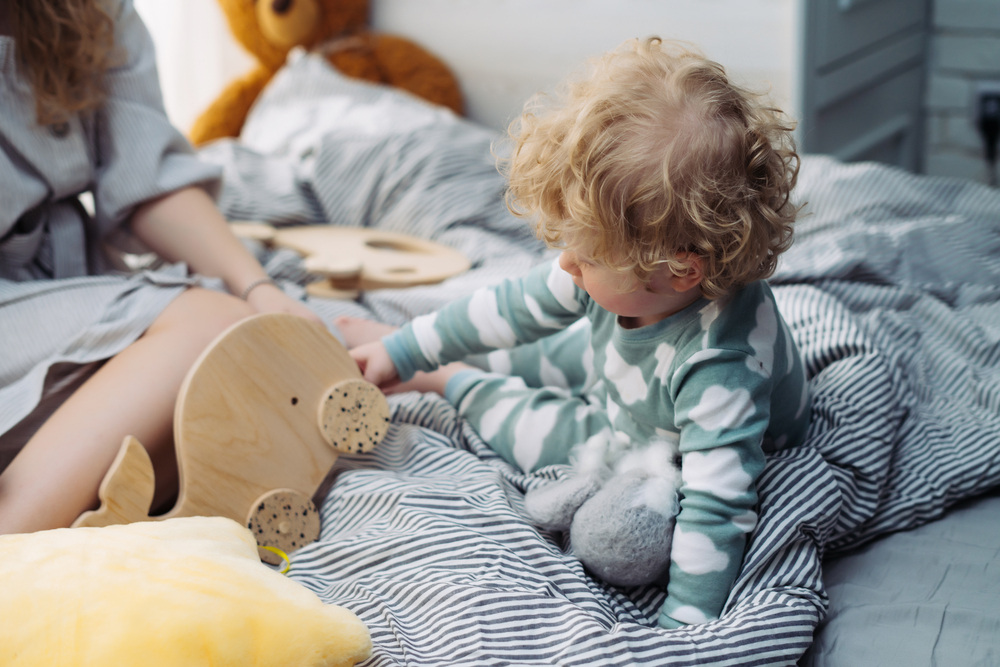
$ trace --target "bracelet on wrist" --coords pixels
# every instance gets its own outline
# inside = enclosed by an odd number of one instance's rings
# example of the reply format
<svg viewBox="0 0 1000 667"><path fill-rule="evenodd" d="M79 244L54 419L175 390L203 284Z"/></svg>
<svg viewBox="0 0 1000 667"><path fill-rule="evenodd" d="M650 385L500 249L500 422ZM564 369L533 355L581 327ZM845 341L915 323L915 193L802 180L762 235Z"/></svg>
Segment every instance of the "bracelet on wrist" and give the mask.
<svg viewBox="0 0 1000 667"><path fill-rule="evenodd" d="M246 287L240 295L240 300L246 301L252 291L257 287L264 284L270 284L280 288L277 282L268 276L267 278L261 278L253 281L249 284Z"/></svg>

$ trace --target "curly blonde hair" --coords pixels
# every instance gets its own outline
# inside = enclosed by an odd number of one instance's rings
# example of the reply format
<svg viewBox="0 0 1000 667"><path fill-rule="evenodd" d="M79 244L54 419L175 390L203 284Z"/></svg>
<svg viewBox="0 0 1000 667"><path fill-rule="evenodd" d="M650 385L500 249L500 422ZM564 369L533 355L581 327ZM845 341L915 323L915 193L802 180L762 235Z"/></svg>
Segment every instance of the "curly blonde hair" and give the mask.
<svg viewBox="0 0 1000 667"><path fill-rule="evenodd" d="M23 77L30 82L35 97L37 122L43 125L63 122L73 115L97 108L105 100L104 73L115 62L114 23L108 12L98 0L13 0L9 9L19 69Z"/></svg>
<svg viewBox="0 0 1000 667"><path fill-rule="evenodd" d="M536 97L509 130L514 147L503 165L509 179L507 205L517 216L534 217L538 236L553 248L585 241L592 259L622 272L632 272L644 283L665 263L677 276L688 272L691 253L702 260L701 294L710 299L773 274L778 256L792 244L792 226L798 210L789 200L800 165L791 136L793 125L782 113L761 103L758 96L731 83L720 65L683 46L653 38L643 41L632 40L592 63L591 76L568 83L554 105L546 96Z"/></svg>

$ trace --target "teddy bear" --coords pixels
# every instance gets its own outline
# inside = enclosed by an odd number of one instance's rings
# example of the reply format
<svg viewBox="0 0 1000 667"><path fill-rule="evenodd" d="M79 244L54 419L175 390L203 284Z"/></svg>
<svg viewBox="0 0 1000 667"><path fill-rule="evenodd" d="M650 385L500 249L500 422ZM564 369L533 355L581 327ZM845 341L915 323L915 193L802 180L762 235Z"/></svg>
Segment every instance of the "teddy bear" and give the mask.
<svg viewBox="0 0 1000 667"><path fill-rule="evenodd" d="M668 571L675 518L679 510L679 489L681 482L678 443L668 438L657 438L642 444L623 443L611 436L598 435L575 449L573 473L566 478L528 491L525 497L525 509L534 524L546 529L569 532L574 555L591 571L607 583L620 586L635 586L653 583L664 583Z"/></svg>
<svg viewBox="0 0 1000 667"><path fill-rule="evenodd" d="M462 97L457 80L447 65L415 43L399 37L372 32L365 29L368 16L368 0L218 0L237 40L258 59L258 66L245 76L230 84L195 122L189 137L196 146L219 138L238 136L251 106L269 81L283 65L290 50L298 46L323 53L332 65L347 76L397 87L433 103L445 106L461 116L463 109Z"/></svg>

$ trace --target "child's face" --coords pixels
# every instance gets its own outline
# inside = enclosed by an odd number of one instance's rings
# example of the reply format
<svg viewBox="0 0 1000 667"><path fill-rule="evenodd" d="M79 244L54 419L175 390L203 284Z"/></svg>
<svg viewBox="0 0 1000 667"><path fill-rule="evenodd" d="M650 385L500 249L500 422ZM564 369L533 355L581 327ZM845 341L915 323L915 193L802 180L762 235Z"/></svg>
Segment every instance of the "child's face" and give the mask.
<svg viewBox="0 0 1000 667"><path fill-rule="evenodd" d="M635 328L655 323L685 308L700 297L700 291L696 289L700 282L700 276L676 276L665 267L652 276L648 285L644 285L634 274L624 274L596 262L580 250L568 249L562 252L559 259L560 267L572 276L574 283L589 294L601 307L619 316L622 327Z"/></svg>

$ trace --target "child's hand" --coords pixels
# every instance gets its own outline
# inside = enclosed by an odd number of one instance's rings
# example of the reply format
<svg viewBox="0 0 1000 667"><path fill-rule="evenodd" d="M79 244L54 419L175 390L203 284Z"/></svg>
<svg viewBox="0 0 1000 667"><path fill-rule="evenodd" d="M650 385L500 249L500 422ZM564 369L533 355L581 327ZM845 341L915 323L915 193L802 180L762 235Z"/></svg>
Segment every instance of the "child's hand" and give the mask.
<svg viewBox="0 0 1000 667"><path fill-rule="evenodd" d="M349 352L357 363L363 375L364 379L384 390L398 384L399 380L398 372L382 341L375 341L352 348Z"/></svg>

